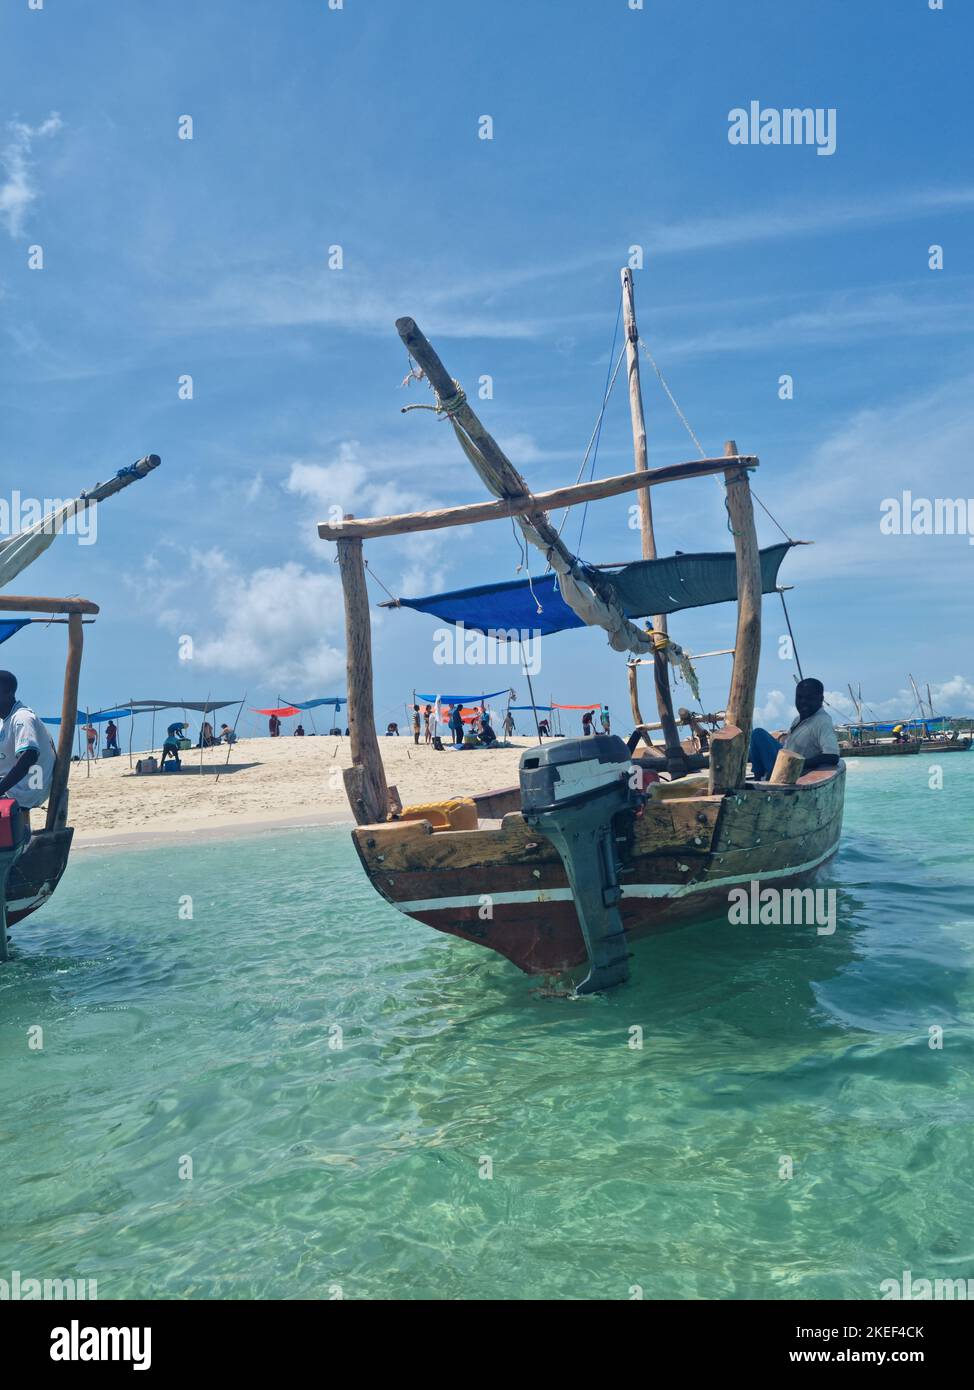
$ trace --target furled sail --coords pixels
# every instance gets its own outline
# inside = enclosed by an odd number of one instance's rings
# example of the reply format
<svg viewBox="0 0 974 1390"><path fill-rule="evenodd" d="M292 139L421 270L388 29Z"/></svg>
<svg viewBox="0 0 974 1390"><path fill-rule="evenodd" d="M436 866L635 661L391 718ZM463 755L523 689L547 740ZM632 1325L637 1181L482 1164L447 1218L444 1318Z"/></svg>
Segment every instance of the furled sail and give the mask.
<svg viewBox="0 0 974 1390"><path fill-rule="evenodd" d="M559 576L550 573L544 577L490 584L419 598L400 598L393 606L408 607L475 630L502 636L525 632L546 635L587 625L562 597ZM703 552L635 562L615 572L599 571L603 580L612 586L627 617L632 619L736 600L738 594L735 553ZM760 550L763 593L776 591L780 566L792 543L785 542Z"/></svg>
<svg viewBox="0 0 974 1390"><path fill-rule="evenodd" d="M4 587L33 562L50 546L55 536L61 532L70 519L87 509L93 503L99 502L137 481L159 466L161 459L156 455L148 455L134 464L119 470L113 478L56 507L32 525L0 541L0 588Z"/></svg>

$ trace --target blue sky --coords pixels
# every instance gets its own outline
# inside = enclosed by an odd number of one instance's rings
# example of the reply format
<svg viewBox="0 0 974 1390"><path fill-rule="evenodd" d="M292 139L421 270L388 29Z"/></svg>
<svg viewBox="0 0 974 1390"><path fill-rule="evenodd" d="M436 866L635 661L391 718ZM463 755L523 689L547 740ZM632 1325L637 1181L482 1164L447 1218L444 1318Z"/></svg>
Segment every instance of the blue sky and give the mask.
<svg viewBox="0 0 974 1390"><path fill-rule="evenodd" d="M790 555L783 570L803 666L836 693L856 681L877 713L901 712L911 670L947 712L974 713L969 600L974 553L966 536L882 536L879 503L888 496L974 497L971 315L973 195L968 61L974 21L961 0L881 0L683 4L673 0L468 4L303 0L209 0L204 4L3 0L0 99L0 421L4 496L67 497L150 451L163 456L162 470L102 508L96 545L64 537L13 587L40 593L82 592L103 606L89 637L83 693L91 705L143 697L309 698L344 688L343 627L334 553L314 529L333 502L360 515L479 500L483 490L445 426L423 411L400 415L407 362L392 323L411 313L468 390L489 373L495 394L479 411L535 488L574 481L601 400L618 304L619 271L634 244L645 249L635 280L640 329L708 453L730 438L762 459L755 488L791 535L817 542ZM412 595L515 576L520 555L509 526L500 524L368 545L373 570L393 592ZM432 663L435 620L406 611L375 614L377 715L393 719L413 688L526 686L509 672L445 671ZM548 639L535 694L627 707L625 667L596 631ZM708 478L654 493L659 552L728 546L720 488ZM764 107L835 108L836 150L728 143L728 112L756 100ZM62 656L58 637L33 629L4 650L31 703L56 706ZM693 457L696 450L649 371L643 372L651 466ZM583 555L596 562L637 557L624 498L589 510ZM768 599L759 707L770 721L788 708L794 665L779 658L780 606ZM733 608L678 615L671 631L691 652L731 645ZM632 466L627 399L618 386L608 406L596 473ZM723 707L730 662L701 662L703 704ZM794 377L794 400L778 399L780 375ZM928 268L930 245L944 246L944 269ZM26 268L32 245L43 246L44 270ZM477 138L480 116L493 117L493 140ZM193 637L193 661L179 660L180 636ZM193 140L177 138L181 116L193 117ZM343 247L343 269L328 269L331 245ZM178 399L179 377L189 374L194 399ZM779 535L759 511L763 544Z"/></svg>

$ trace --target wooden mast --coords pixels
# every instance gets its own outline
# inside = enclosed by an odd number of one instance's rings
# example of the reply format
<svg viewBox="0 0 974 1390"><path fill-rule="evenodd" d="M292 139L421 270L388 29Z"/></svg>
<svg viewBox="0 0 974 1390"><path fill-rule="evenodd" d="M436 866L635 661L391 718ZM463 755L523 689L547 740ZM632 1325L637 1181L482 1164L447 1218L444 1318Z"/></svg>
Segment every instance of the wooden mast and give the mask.
<svg viewBox="0 0 974 1390"><path fill-rule="evenodd" d="M68 651L65 672L61 717L55 763L50 786L45 826L47 830L62 829L67 823L67 787L77 716L78 693L83 649L83 627L81 613L71 613L68 618Z"/></svg>
<svg viewBox="0 0 974 1390"><path fill-rule="evenodd" d="M648 473L647 442L642 398L632 272L627 266L621 272L630 407L633 438L635 472L641 474ZM681 776L686 774L686 762L674 715L667 657L663 651L655 651L654 656L654 678L657 707L664 736L668 769L673 776ZM644 487L638 493L642 558L649 561L657 558L650 489ZM639 714L638 691L636 668L629 665L630 696L633 712L637 725L643 722ZM665 615L654 615L652 621L653 629L665 636L668 629Z"/></svg>
<svg viewBox="0 0 974 1390"><path fill-rule="evenodd" d="M343 587L346 636L348 721L352 766L343 770L343 779L349 803L358 824L373 824L388 819L389 797L374 721L373 677L370 620L362 540L346 538L337 542L339 568Z"/></svg>
<svg viewBox="0 0 974 1390"><path fill-rule="evenodd" d="M728 769L728 782L739 786L746 778L748 748L753 724L753 712L761 650L761 613L762 591L761 565L747 468L736 464L725 473L728 517L734 537L737 573L738 615L733 666L726 718L727 726L740 731L743 736L735 752L734 766ZM737 458L736 443L728 440L724 453L730 458Z"/></svg>

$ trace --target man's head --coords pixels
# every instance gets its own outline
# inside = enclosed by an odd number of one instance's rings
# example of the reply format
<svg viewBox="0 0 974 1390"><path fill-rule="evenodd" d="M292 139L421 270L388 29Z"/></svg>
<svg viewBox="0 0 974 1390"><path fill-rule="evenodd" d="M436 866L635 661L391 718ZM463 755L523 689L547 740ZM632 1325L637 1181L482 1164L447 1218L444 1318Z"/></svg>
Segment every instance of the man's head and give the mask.
<svg viewBox="0 0 974 1390"><path fill-rule="evenodd" d="M16 699L17 679L15 675L9 671L0 670L0 717L6 716L9 712Z"/></svg>
<svg viewBox="0 0 974 1390"><path fill-rule="evenodd" d="M796 687L795 698L795 705L801 719L808 719L822 707L824 700L824 686L820 680L813 678L808 678L800 681Z"/></svg>

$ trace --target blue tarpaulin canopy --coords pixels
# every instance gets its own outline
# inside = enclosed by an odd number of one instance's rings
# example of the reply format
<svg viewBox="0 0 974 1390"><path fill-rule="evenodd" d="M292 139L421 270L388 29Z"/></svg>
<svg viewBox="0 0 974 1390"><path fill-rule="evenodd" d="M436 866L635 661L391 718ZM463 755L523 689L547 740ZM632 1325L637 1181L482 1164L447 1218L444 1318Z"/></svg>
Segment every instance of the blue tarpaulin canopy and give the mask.
<svg viewBox="0 0 974 1390"><path fill-rule="evenodd" d="M4 642L14 635L24 626L30 623L32 619L26 618L20 618L16 619L6 619L0 620L0 643Z"/></svg>
<svg viewBox="0 0 974 1390"><path fill-rule="evenodd" d="M554 708L550 705L528 705L516 706L512 705L508 707L512 711L526 712L524 711L542 711L550 713Z"/></svg>
<svg viewBox="0 0 974 1390"><path fill-rule="evenodd" d="M88 723L96 724L132 715L134 710L128 708L95 712L90 714L79 711L76 718L76 724L83 727ZM53 725L61 725L61 717L44 717L43 722Z"/></svg>
<svg viewBox="0 0 974 1390"><path fill-rule="evenodd" d="M547 635L585 626L583 620L564 602L554 573L537 578L507 581L413 599L402 598L387 606L404 606L436 616L471 629L517 640L520 633ZM737 599L736 558L732 551L675 555L658 560L634 562L613 573L602 571L602 575L615 589L627 617L638 619ZM779 567L792 543L787 541L761 550L762 592L775 592Z"/></svg>
<svg viewBox="0 0 974 1390"><path fill-rule="evenodd" d="M494 692L470 694L427 694L416 692L416 700L431 703L437 702L448 705L467 704L475 704L510 693L508 688Z"/></svg>
<svg viewBox="0 0 974 1390"><path fill-rule="evenodd" d="M326 697L303 702L289 701L279 697L282 704L298 710L309 710L322 706L333 706L337 709L348 702L346 697Z"/></svg>

